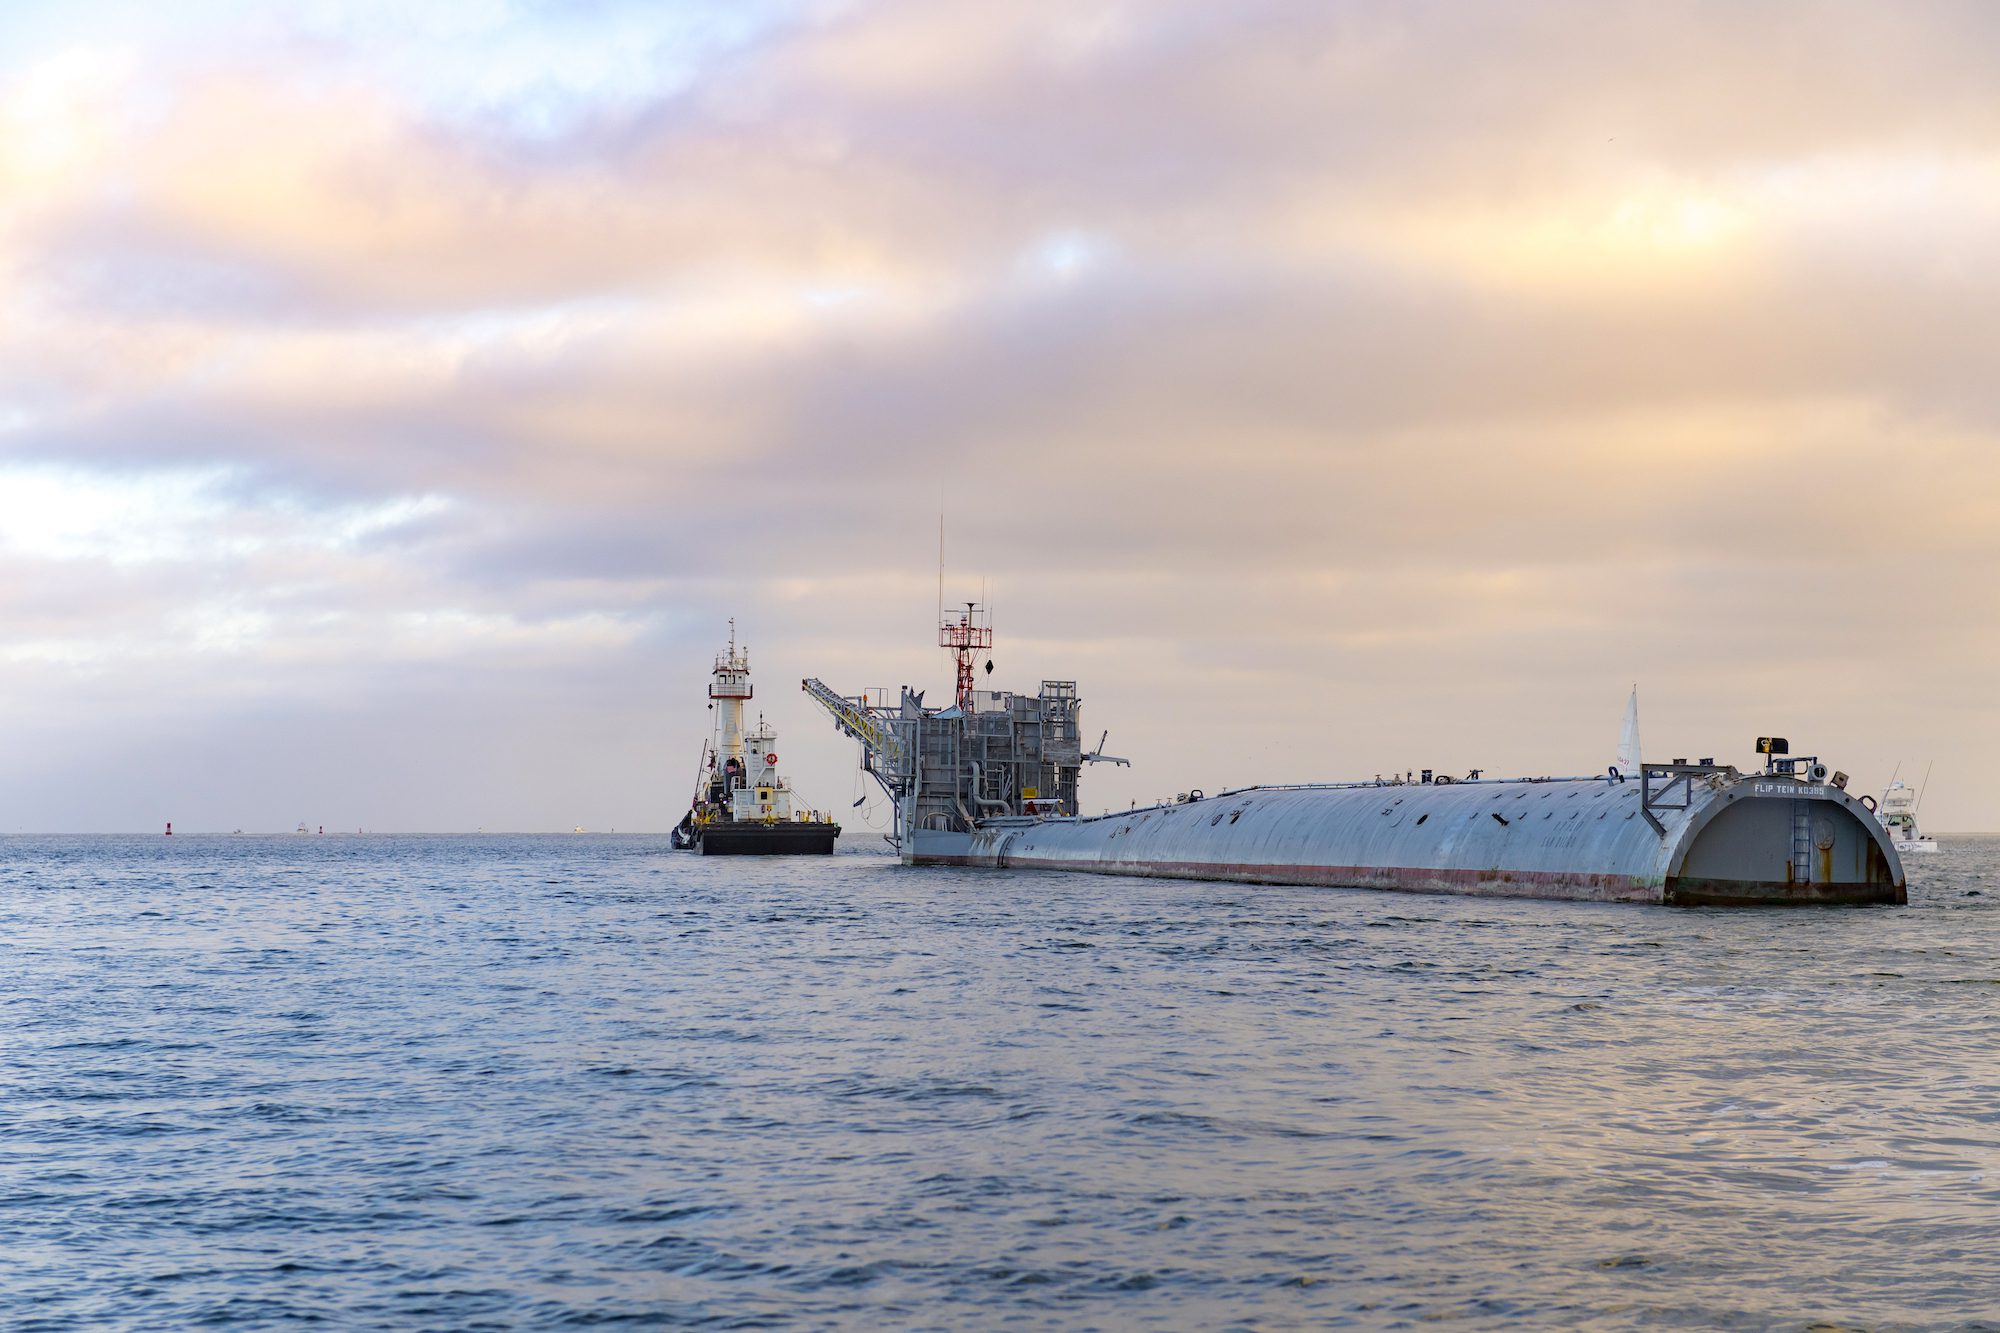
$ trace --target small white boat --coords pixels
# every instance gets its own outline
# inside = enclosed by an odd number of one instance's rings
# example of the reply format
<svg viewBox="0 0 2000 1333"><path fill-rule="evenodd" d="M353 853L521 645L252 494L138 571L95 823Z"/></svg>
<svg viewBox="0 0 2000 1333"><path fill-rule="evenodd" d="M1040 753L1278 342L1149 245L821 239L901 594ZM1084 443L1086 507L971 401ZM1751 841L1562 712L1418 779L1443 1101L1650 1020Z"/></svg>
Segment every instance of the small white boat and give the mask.
<svg viewBox="0 0 2000 1333"><path fill-rule="evenodd" d="M1901 781L1893 781L1884 794L1879 810L1879 817L1889 835L1891 844L1899 854L1938 851L1939 847L1935 839L1922 836L1915 817L1921 794Z"/></svg>

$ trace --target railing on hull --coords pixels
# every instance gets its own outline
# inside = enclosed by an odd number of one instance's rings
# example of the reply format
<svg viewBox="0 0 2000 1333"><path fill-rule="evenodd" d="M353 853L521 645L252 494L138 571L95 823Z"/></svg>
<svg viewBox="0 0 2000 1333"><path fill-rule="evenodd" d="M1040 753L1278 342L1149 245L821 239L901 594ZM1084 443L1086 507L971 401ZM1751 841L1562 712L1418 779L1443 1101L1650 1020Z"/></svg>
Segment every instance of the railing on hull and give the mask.
<svg viewBox="0 0 2000 1333"><path fill-rule="evenodd" d="M1636 778L1640 781L1641 812L1660 835L1666 837L1667 829L1652 811L1684 811L1692 806L1692 778L1707 774L1722 774L1734 778L1742 776L1733 765L1697 764L1644 764L1639 775L1618 775L1609 772L1589 775L1434 779L1428 783L1400 777L1361 781L1255 785L1225 790L1201 799L1212 800L1263 792L1364 790L1418 786L1502 786L1581 782L1618 783ZM1145 806L1076 817L1082 822L1125 817L1169 809L1192 802L1167 800Z"/></svg>
<svg viewBox="0 0 2000 1333"><path fill-rule="evenodd" d="M1655 811L1675 813L1685 812L1692 808L1694 801L1694 778L1719 774L1734 778L1741 775L1733 765L1671 763L1667 764L1642 763L1640 777L1641 814L1661 838L1668 837L1668 830Z"/></svg>

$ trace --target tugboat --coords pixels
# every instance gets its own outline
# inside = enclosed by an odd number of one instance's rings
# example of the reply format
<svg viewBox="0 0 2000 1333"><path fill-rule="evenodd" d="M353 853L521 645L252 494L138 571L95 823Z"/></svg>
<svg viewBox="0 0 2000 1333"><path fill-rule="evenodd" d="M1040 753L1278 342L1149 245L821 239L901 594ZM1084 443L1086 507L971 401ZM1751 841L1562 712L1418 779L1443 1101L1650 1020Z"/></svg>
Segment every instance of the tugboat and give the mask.
<svg viewBox="0 0 2000 1333"><path fill-rule="evenodd" d="M779 772L775 734L760 714L756 728L746 734L743 723L744 704L753 697L747 650L737 645L733 618L728 648L716 658L708 691L716 716L716 735L704 745L698 781L691 808L671 834L673 846L712 855L830 855L841 827L824 813L794 808L792 791Z"/></svg>

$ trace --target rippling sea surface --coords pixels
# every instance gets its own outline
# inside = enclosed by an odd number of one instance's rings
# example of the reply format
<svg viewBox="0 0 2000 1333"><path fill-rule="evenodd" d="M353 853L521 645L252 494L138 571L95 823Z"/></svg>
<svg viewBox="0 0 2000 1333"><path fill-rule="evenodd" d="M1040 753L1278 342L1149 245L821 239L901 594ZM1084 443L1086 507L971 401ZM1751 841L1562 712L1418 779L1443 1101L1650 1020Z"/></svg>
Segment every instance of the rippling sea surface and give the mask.
<svg viewBox="0 0 2000 1333"><path fill-rule="evenodd" d="M483 1328L622 1322L750 1327L1242 1328L1551 1325L1614 1327L2000 1326L2000 840L1959 839L1912 867L1909 908L1738 912L1486 900L1026 873L905 869L884 858L703 860L648 837L193 837L0 839L0 1318L15 1330L185 1326Z"/></svg>

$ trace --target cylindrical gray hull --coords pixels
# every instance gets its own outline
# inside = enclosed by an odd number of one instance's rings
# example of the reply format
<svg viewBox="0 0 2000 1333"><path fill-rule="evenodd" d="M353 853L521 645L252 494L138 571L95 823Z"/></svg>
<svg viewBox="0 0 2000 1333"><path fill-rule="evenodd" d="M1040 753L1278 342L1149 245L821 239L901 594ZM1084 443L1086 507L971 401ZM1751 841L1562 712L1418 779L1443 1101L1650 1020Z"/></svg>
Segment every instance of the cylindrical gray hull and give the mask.
<svg viewBox="0 0 2000 1333"><path fill-rule="evenodd" d="M1720 772L1691 780L1671 804L1642 809L1640 781L1577 780L1254 789L1203 800L1087 819L994 821L932 848L919 832L910 859L979 865L1441 893L1696 905L1900 903L1905 899L1903 868L1880 825L1864 807L1829 785Z"/></svg>

